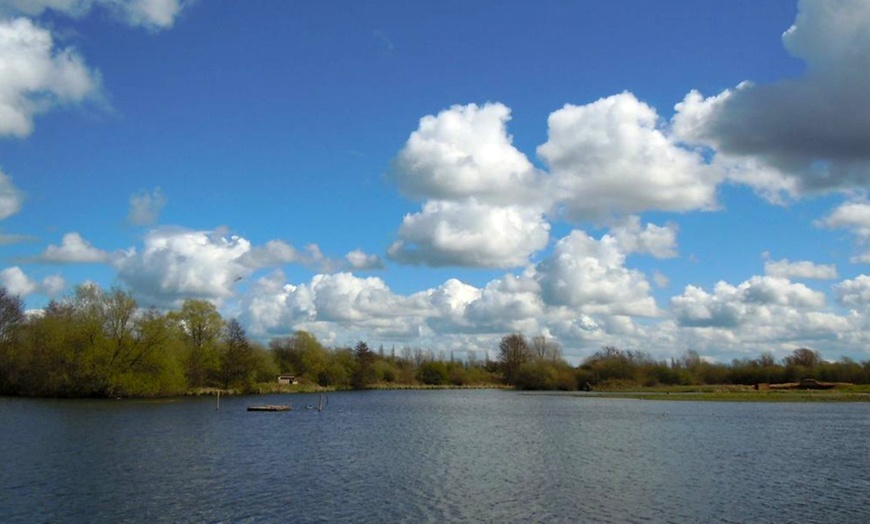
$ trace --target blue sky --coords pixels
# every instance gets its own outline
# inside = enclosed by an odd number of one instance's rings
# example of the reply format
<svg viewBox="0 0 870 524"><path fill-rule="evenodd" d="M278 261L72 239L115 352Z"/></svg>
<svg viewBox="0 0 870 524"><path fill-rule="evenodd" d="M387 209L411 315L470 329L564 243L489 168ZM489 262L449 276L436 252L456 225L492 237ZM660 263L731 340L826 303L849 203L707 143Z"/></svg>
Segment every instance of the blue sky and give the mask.
<svg viewBox="0 0 870 524"><path fill-rule="evenodd" d="M831 359L869 359L870 207L865 190L870 179L870 35L870 7L863 0L604 2L441 1L428 4L391 1L0 0L0 282L35 310L86 282L129 289L143 306L176 307L186 298L206 298L262 341L304 328L329 345L369 344L494 355L499 337L514 331L555 338L573 363L606 345L645 350L659 359L693 350L710 359L754 358L764 350L781 357L804 345Z"/></svg>

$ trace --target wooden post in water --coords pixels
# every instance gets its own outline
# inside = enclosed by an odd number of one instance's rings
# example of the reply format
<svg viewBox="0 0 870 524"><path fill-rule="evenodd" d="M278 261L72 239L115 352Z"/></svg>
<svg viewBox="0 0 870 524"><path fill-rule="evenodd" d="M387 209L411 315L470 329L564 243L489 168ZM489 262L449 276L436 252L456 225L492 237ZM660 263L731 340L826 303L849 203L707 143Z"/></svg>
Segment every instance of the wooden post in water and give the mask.
<svg viewBox="0 0 870 524"><path fill-rule="evenodd" d="M323 394L321 393L319 397L318 412L322 411L323 407Z"/></svg>
<svg viewBox="0 0 870 524"><path fill-rule="evenodd" d="M220 390L217 391L216 402L216 411L219 411L220 407Z"/></svg>

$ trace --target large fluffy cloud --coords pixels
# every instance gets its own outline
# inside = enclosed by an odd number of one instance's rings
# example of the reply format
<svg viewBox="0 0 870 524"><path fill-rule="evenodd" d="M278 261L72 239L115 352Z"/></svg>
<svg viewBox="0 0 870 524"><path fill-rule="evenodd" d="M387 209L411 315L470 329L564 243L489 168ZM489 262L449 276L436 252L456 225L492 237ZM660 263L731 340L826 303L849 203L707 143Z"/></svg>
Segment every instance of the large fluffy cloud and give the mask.
<svg viewBox="0 0 870 524"><path fill-rule="evenodd" d="M826 307L824 294L783 278L756 276L736 286L723 282L716 285L711 294L696 286L688 286L683 293L671 300L671 308L675 323L666 322L656 328L658 334L669 332L676 343L711 355L722 354L753 356L763 351L785 354L797 347L817 347L831 357L837 357L839 351L854 351L855 344L866 344L868 340L866 322L858 315L839 316Z"/></svg>
<svg viewBox="0 0 870 524"><path fill-rule="evenodd" d="M764 85L743 83L736 89L705 99L696 92L691 93L678 108L675 125L684 139L710 145L725 156L749 162L756 167L757 179L743 169L739 181L755 185L764 191L779 190L795 193L853 187L870 182L870 106L866 102L870 84L870 4L864 0L800 0L797 20L782 36L787 51L806 62L806 71L801 77Z"/></svg>
<svg viewBox="0 0 870 524"><path fill-rule="evenodd" d="M481 105L452 106L435 116L429 115L421 119L417 130L413 132L395 160L394 176L400 190L407 195L419 199L456 200L472 197L481 202L492 204L517 204L541 196L538 186L539 175L526 157L512 145L512 140L505 130L511 111L501 103Z"/></svg>
<svg viewBox="0 0 870 524"><path fill-rule="evenodd" d="M634 95L626 92L582 106L567 105L549 116L549 140L538 148L538 153L548 164L553 177L551 193L566 217L573 220L629 214L650 210L683 211L714 208L718 173L706 164L700 154L679 147L673 139L660 128L658 116L654 109L638 100Z"/></svg>
<svg viewBox="0 0 870 524"><path fill-rule="evenodd" d="M394 177L403 193L425 200L422 212L406 216L389 254L399 262L435 265L461 265L477 267L518 267L528 262L531 255L547 246L549 228L544 211L578 222L590 219L622 219L617 236L628 251L663 257L674 256L676 226L639 226L639 218L624 218L629 214L653 210L682 211L714 208L719 171L708 165L700 153L680 147L661 126L656 111L627 92L582 106L567 105L549 116L549 140L538 148L538 153L549 165L550 173L538 170L512 144L506 128L510 112L503 104L455 106L434 116L424 117L395 160Z"/></svg>
<svg viewBox="0 0 870 524"><path fill-rule="evenodd" d="M682 326L699 327L735 328L745 324L762 321L775 322L778 313L797 310L811 311L825 308L825 299L822 293L815 291L800 283L793 283L784 278L766 276L753 278L737 286L721 282L716 285L712 294L692 285L687 286L683 294L671 299L671 307L676 319Z"/></svg>
<svg viewBox="0 0 870 524"><path fill-rule="evenodd" d="M479 288L452 278L434 288L404 296L393 293L379 278L361 278L348 273L314 276L309 283L295 284L285 282L283 273L277 272L258 280L253 289L242 301L244 316L255 334L286 334L298 329L306 329L341 344L353 343L348 337L357 334L384 340L396 337L431 347L444 347L461 340L466 349L490 351L499 337L513 331L554 336L558 334L562 340L586 344L604 340L608 330L635 333L637 328L625 314L656 315L658 311L642 274L624 267L624 255L613 238L594 239L577 230L561 241L552 257L518 275L507 274Z"/></svg>
<svg viewBox="0 0 870 524"><path fill-rule="evenodd" d="M144 239L144 246L141 252L131 249L115 261L119 277L139 294L159 303L170 303L181 298L208 298L219 299L231 296L234 283L239 279L248 276L252 271L243 258L251 251L251 243L244 238L211 232L163 228L150 231Z"/></svg>
<svg viewBox="0 0 870 524"><path fill-rule="evenodd" d="M300 250L280 240L272 240L260 245L253 245L249 240L222 230L205 231L171 227L151 229L145 236L141 249L132 248L111 255L106 259L118 271L118 277L138 295L151 303L170 306L185 298L199 298L220 301L236 295L236 285L262 269L280 268L287 264L297 264L318 269L335 270L349 265L348 261L334 260L324 256L315 244ZM96 261L83 256L76 258L74 254L88 252L93 249L76 234L64 236L64 244L52 251L57 261L78 262ZM372 263L374 259L359 251L357 255ZM49 259L47 251L42 259Z"/></svg>
<svg viewBox="0 0 870 524"><path fill-rule="evenodd" d="M858 309L865 310L870 306L870 276L861 274L853 279L846 280L834 286L835 295L838 303L844 306Z"/></svg>
<svg viewBox="0 0 870 524"><path fill-rule="evenodd" d="M406 263L440 266L452 265L478 267L512 267L525 264L531 254L547 246L550 225L545 222L540 212L520 206L495 206L478 202L474 199L462 202L432 201L425 204L421 213L406 216L399 230L399 239L390 247L389 254L392 259Z"/></svg>
<svg viewBox="0 0 870 524"><path fill-rule="evenodd" d="M616 240L607 235L598 241L582 231L576 230L556 244L552 256L537 265L535 278L541 285L543 299L548 304L567 307L584 312L652 316L658 314L655 302L649 294L650 286L643 273L624 267L625 255L619 248Z"/></svg>
<svg viewBox="0 0 870 524"><path fill-rule="evenodd" d="M73 48L56 49L50 32L37 26L25 17L12 20L0 20L0 135L26 136L33 130L33 116L56 105L78 103L98 93L100 84L99 73L89 69Z"/></svg>
<svg viewBox="0 0 870 524"><path fill-rule="evenodd" d="M348 273L322 274L314 276L309 283L296 285L285 283L283 273L278 271L257 281L252 292L242 299L243 316L254 334L286 334L298 329L305 329L315 333L324 341L341 344L353 344L353 337L362 338L376 337L381 340L400 337L405 339L412 338L424 327L424 318L427 314L425 302L414 296L406 297L393 293L383 281L375 277L361 278Z"/></svg>
<svg viewBox="0 0 870 524"><path fill-rule="evenodd" d="M456 349L494 356L500 337L514 331L557 338L574 364L606 344L648 351L657 356L677 356L687 348L699 350L707 356L726 360L738 355L753 356L764 350L783 356L801 345L819 349L830 359L870 343L870 325L865 316L870 307L870 278L862 276L833 286L839 304L854 309L846 316L830 311L823 293L781 277L755 276L736 286L721 281L712 292L692 285L671 300L669 312L660 312L647 292L649 287L641 274L623 266L624 254L611 236L594 239L579 230L562 239L552 257L518 275L504 275L479 288L452 278L436 287L408 295L396 294L379 278L361 278L348 273L317 275L304 284L287 283L280 270L258 280L241 301L242 315L254 336L287 335L300 328L311 332L326 343L344 347L362 339L374 344L396 344L438 350ZM665 315L661 320L635 322L634 315Z"/></svg>

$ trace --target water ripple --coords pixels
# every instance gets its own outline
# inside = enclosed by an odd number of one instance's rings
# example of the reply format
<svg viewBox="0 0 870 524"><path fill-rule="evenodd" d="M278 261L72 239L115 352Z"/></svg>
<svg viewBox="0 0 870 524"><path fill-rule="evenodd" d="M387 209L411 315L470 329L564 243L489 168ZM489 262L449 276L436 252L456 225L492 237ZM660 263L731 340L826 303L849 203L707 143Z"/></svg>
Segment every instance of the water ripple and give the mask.
<svg viewBox="0 0 870 524"><path fill-rule="evenodd" d="M172 402L48 401L0 399L0 451L4 467L0 471L0 521L5 522L392 522L629 522L868 522L870 483L870 405L806 405L657 402L524 394L500 391L407 391L332 394L328 410L281 413L246 413L249 403L286 403L289 397L224 399L219 412L207 398ZM291 397L296 406L314 402L310 398Z"/></svg>

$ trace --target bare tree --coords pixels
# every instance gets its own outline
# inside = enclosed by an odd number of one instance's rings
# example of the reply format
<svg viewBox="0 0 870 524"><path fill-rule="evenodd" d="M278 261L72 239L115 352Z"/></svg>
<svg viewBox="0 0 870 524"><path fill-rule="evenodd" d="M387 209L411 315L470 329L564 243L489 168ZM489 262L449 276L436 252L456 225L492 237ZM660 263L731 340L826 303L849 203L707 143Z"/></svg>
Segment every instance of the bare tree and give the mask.
<svg viewBox="0 0 870 524"><path fill-rule="evenodd" d="M532 359L533 355L532 350L523 335L519 333L514 333L503 337L500 342L499 347L499 358L505 379L510 384L514 384L518 375L520 367L525 363Z"/></svg>
<svg viewBox="0 0 870 524"><path fill-rule="evenodd" d="M11 341L15 331L23 322L25 318L23 301L19 296L9 294L6 288L0 286L0 343L5 343Z"/></svg>
<svg viewBox="0 0 870 524"><path fill-rule="evenodd" d="M822 361L819 353L807 348L800 348L793 351L792 355L785 357L785 364L791 366L800 366L808 368L812 368L816 366Z"/></svg>
<svg viewBox="0 0 870 524"><path fill-rule="evenodd" d="M543 336L535 336L531 342L531 350L535 357L540 360L556 362L562 358L562 349L558 342L547 338Z"/></svg>

